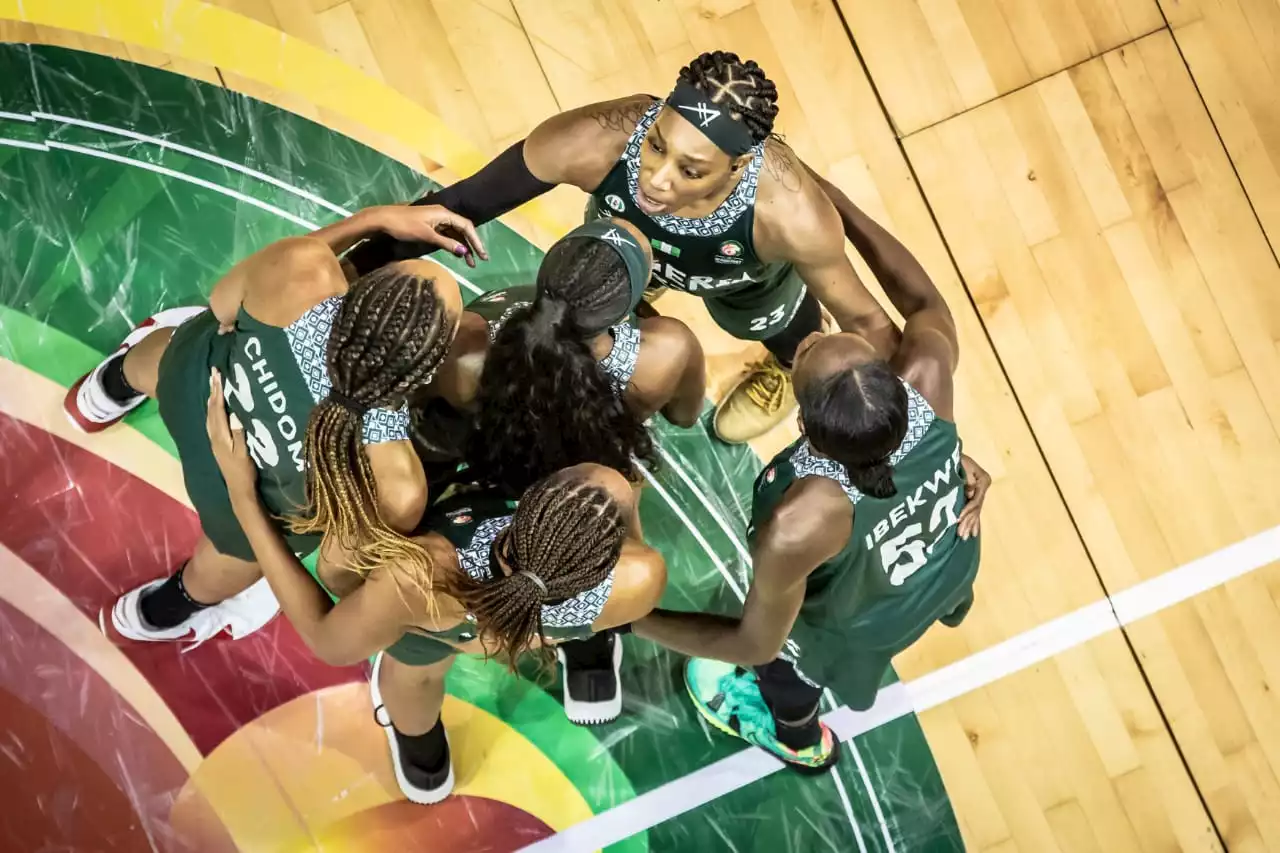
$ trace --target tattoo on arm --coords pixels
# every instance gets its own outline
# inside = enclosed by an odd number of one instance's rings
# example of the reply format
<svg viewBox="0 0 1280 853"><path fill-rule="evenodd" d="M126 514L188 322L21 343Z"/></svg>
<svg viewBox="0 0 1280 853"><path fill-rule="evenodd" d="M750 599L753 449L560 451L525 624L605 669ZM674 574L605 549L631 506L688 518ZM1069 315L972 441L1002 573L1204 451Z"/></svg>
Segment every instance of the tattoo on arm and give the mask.
<svg viewBox="0 0 1280 853"><path fill-rule="evenodd" d="M590 114L602 130L613 132L631 132L641 120L648 105L636 100L601 107Z"/></svg>
<svg viewBox="0 0 1280 853"><path fill-rule="evenodd" d="M797 192L801 189L802 183L798 160L787 146L773 142L765 145L764 162L765 166L772 178L785 190L791 192Z"/></svg>

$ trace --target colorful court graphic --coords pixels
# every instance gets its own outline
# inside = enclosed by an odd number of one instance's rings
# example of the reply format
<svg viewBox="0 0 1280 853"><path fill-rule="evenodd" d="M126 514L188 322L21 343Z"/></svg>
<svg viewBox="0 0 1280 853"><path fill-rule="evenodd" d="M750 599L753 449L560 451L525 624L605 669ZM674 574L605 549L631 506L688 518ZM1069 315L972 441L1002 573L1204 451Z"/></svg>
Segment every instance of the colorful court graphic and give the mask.
<svg viewBox="0 0 1280 853"><path fill-rule="evenodd" d="M520 678L479 657L461 660L450 675L445 710L458 780L457 794L441 806L418 807L399 799L383 735L372 718L363 668L333 669L313 659L283 616L244 641L221 636L188 653L169 645L113 644L99 629L100 612L137 583L166 574L186 556L198 532L165 429L150 402L114 431L87 438L67 426L59 403L68 386L155 309L200 304L217 278L237 260L274 240L325 224L361 207L418 197L432 187L424 176L331 130L217 86L114 59L51 47L0 44L0 335L0 633L7 646L0 663L0 779L11 800L0 816L0 839L17 849L249 851L509 851L546 838L743 750L743 745L704 726L686 699L677 656L633 636L626 639L624 716L611 725L587 729L568 723L559 704L558 674L526 666ZM816 780L781 771L613 844L616 851L942 851L962 849L957 822L919 724L907 715L853 740L836 773ZM664 607L735 609L749 576L743 543L751 484L761 464L749 449L716 443L704 419L693 431L659 427L663 465L653 472L641 506L646 536L665 555L671 573ZM541 252L501 223L482 228L492 260L475 269L441 258L464 281L464 297L533 280ZM828 711L842 702L839 683L831 685Z"/></svg>

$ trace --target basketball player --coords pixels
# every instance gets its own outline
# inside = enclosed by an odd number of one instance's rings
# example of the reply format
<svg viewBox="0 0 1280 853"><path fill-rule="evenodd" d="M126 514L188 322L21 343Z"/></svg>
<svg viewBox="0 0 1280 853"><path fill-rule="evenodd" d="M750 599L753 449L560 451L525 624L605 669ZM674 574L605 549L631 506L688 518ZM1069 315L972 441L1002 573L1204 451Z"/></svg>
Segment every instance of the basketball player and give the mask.
<svg viewBox="0 0 1280 853"><path fill-rule="evenodd" d="M678 427L695 424L705 399L705 363L699 342L682 322L669 317L630 318L648 283L651 256L647 241L633 224L596 218L575 229L551 247L538 270L537 285L490 292L473 301L464 312L453 348L415 408L418 448L428 462L433 484L448 482L449 473L436 474L437 466L468 462L460 476L490 484L507 497L518 497L537 481L558 470L589 461L633 473L633 461L653 463L654 448L644 420L659 412ZM622 709L620 674L624 646L613 632L600 632L589 638L560 644L556 652L562 668L563 703L568 718L578 724L599 724L618 718Z"/></svg>
<svg viewBox="0 0 1280 853"><path fill-rule="evenodd" d="M427 505L427 483L409 439L405 398L427 383L450 346L462 306L457 283L448 271L431 262L411 260L388 265L348 285L337 255L374 230L425 241L456 251L459 244L437 229L464 234L477 255L484 251L471 225L443 208L371 208L309 235L277 241L237 264L212 288L208 309L181 309L186 314L143 323L117 352L72 386L63 405L74 423L87 431L106 430L149 397L157 398L162 418L177 447L187 489L203 531L191 558L170 577L150 582L121 596L111 612L118 633L139 641L203 641L225 629L239 638L263 626L278 610L230 504L206 433L207 378L212 367L228 377L227 394L231 409L248 428L263 500L277 517L288 516L289 545L303 556L322 546L322 556L359 570L394 555L425 579L430 569L422 553L406 547L394 531L412 531Z"/></svg>
<svg viewBox="0 0 1280 853"><path fill-rule="evenodd" d="M440 203L481 224L563 183L589 192L588 216L609 215L632 221L648 237L655 254L653 283L703 297L715 322L738 339L762 341L769 352L718 405L713 426L723 441L744 443L782 421L795 404L790 371L799 342L822 325L821 303L842 327L891 352L898 331L859 280L845 255L842 221L816 181L792 151L773 134L778 92L758 65L725 51L701 54L683 70L666 100L637 95L575 109L548 119L478 173L417 203ZM912 257L892 236L879 227L855 244L881 282L903 273L891 265L894 259ZM427 248L377 238L353 250L346 259L362 272L397 258L418 256Z"/></svg>
<svg viewBox="0 0 1280 853"><path fill-rule="evenodd" d="M207 434L236 517L287 618L318 657L333 665L350 665L374 656L370 685L375 720L385 728L397 782L407 799L425 805L447 798L454 784L449 745L441 717L446 675L457 653L501 654L513 666L520 653L631 622L655 607L666 584L663 557L642 542L635 494L620 473L598 465L575 466L541 480L527 491L518 505L493 492L458 495L434 506L421 532L406 543L423 554L432 570L426 580L390 549L387 559L358 571L323 561L313 575L302 565L263 505L240 421L226 413L220 376L213 376L207 410Z"/></svg>
<svg viewBox="0 0 1280 853"><path fill-rule="evenodd" d="M817 716L822 684L839 685L841 698L856 710L870 708L892 657L916 641L936 621L957 626L970 609L979 558L980 511L991 478L962 453L953 414L953 374L959 355L954 323L944 301L926 276L891 281L885 290L906 320L900 345L887 361L858 333L813 334L799 345L794 369L803 437L773 458L756 479L749 532L755 574L740 618L657 610L634 626L635 633L695 657L686 666L686 682L697 708L713 725L763 748L799 769L821 773L838 760L838 741Z"/></svg>
<svg viewBox="0 0 1280 853"><path fill-rule="evenodd" d="M555 471L581 462L594 462L629 472L632 458L649 459L653 446L643 422L659 412L671 423L688 428L696 422L705 398L705 363L699 343L687 326L674 318L654 317L636 321L631 316L648 283L651 256L648 243L636 227L624 221L593 220L575 229L551 247L538 270L536 287L513 287L484 294L466 306L453 347L434 379L414 403L421 449L434 464L467 460L470 474L516 498L535 481Z"/></svg>

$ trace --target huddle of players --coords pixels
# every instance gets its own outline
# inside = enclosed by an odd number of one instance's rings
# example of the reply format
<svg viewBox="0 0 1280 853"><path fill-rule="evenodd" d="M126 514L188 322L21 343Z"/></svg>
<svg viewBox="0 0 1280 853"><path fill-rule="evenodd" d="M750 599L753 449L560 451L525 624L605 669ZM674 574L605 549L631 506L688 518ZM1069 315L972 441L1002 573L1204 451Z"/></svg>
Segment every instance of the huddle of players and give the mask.
<svg viewBox="0 0 1280 853"><path fill-rule="evenodd" d="M821 685L836 683L852 708L870 708L890 660L936 621L957 625L971 606L979 555L979 512L990 478L961 453L951 405L958 344L949 310L912 255L772 136L777 90L755 63L718 51L694 59L665 100L639 95L554 116L471 178L409 205L373 208L306 236L279 241L236 265L212 290L208 309L172 309L150 318L67 394L66 411L84 430L101 431L153 396L175 442L204 535L182 568L123 595L112 608L115 630L136 641L204 640L224 630L243 637L282 610L318 657L339 666L374 657L371 693L401 788L416 803L447 797L454 779L440 711L446 673L457 653L556 653L562 666L566 714L578 723L605 722L621 714L621 633L633 632L691 656L685 678L697 709L711 722L806 771L826 771L838 758L838 741L817 716ZM804 436L773 459L756 480L749 537L755 575L740 617L660 611L666 564L641 536L635 468L654 454L645 421L658 412L679 427L696 423L705 391L703 352L686 326L643 305L650 284L702 295L715 322L740 339L763 341L769 352L718 405L713 424L723 441L744 441L771 428L798 406ZM453 276L420 256L444 248L474 263L488 258L474 228L561 183L577 185L592 195L586 222L548 250L533 287L491 292L464 308ZM847 234L906 321L901 332L862 286L843 252ZM823 334L821 305L846 331Z"/></svg>

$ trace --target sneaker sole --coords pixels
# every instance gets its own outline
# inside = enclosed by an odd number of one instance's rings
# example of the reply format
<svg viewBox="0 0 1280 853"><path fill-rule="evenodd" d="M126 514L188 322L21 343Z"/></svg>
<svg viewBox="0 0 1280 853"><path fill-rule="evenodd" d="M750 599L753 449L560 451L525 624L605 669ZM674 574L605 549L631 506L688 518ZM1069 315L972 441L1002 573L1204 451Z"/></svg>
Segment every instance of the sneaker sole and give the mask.
<svg viewBox="0 0 1280 853"><path fill-rule="evenodd" d="M728 735L744 741L751 747L760 749L781 762L787 767L803 775L819 776L828 772L836 765L841 753L841 745L839 740L835 738L830 758L821 765L812 765L791 761L766 748L753 743L724 723L706 709L686 680L686 689L696 710L714 728Z"/></svg>
<svg viewBox="0 0 1280 853"><path fill-rule="evenodd" d="M613 653L613 669L618 689L614 699L604 702L580 702L569 696L567 689L562 686L566 684L566 659L562 650L557 649L556 654L561 669L562 687L562 695L566 717L572 722L579 725L599 725L614 721L622 714L622 692L620 669L623 653L621 636L615 638Z"/></svg>
<svg viewBox="0 0 1280 853"><path fill-rule="evenodd" d="M451 749L448 775L442 785L430 791L413 786L404 775L398 756L399 748L391 725L383 726L377 720L377 709L385 708L377 683L380 673L380 668L385 652L380 652L375 659L370 679L370 693L375 715L375 720L383 730L387 738L393 770L401 793L411 802L421 805L434 805L446 799L453 791L455 780ZM390 724L389 712L387 718ZM448 744L447 731L445 735Z"/></svg>

